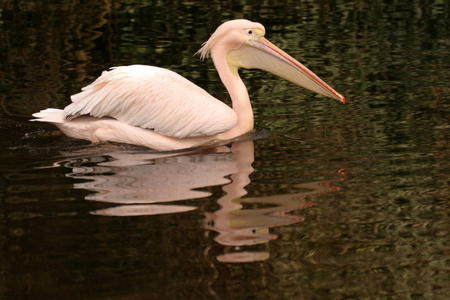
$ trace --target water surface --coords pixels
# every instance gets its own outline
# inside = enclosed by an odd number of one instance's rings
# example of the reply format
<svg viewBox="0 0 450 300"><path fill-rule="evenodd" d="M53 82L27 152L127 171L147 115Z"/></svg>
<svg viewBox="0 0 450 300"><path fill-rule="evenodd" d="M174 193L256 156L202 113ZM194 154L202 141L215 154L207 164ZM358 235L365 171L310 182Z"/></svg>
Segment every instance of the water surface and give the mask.
<svg viewBox="0 0 450 300"><path fill-rule="evenodd" d="M450 40L449 4L444 1L372 1L369 5L356 1L307 1L260 4L212 1L208 7L197 1L177 1L172 5L157 2L91 1L87 3L26 1L0 3L0 227L1 231L0 298L11 299L260 299L341 299L345 298L414 299L449 299L448 226L450 56L448 51ZM249 140L195 153L157 153L139 147L111 144L92 146L87 142L51 134L56 130L50 125L29 122L32 113L48 107L62 108L70 102L69 98L111 66L134 64L158 65L178 72L229 104L229 98L210 60L202 62L194 54L220 23L234 18L246 18L265 24L268 38L311 69L348 99L347 105L310 93L263 71L247 70L241 72L252 99L257 130Z"/></svg>

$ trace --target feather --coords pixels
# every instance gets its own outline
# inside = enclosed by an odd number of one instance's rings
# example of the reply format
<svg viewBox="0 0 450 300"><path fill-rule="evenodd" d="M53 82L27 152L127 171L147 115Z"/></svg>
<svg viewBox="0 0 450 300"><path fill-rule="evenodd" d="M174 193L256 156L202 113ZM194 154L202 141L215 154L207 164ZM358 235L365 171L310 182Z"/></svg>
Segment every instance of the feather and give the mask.
<svg viewBox="0 0 450 300"><path fill-rule="evenodd" d="M104 72L96 81L82 89L80 93L71 96L72 103L64 109L66 119L70 120L83 115L88 115L99 118L104 117L111 117L127 124L153 130L161 134L178 138L215 135L233 128L237 121L236 113L227 105L211 96L207 92L181 76L169 70L151 66L134 65L128 66L116 67Z"/></svg>

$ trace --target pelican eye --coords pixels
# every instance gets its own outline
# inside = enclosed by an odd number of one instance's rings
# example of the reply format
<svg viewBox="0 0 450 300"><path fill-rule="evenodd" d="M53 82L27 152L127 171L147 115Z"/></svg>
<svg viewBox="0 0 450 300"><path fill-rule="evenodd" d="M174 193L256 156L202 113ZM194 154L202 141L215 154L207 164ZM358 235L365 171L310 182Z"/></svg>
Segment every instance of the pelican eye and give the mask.
<svg viewBox="0 0 450 300"><path fill-rule="evenodd" d="M251 29L247 31L248 35L252 35L253 33L253 29L252 31Z"/></svg>

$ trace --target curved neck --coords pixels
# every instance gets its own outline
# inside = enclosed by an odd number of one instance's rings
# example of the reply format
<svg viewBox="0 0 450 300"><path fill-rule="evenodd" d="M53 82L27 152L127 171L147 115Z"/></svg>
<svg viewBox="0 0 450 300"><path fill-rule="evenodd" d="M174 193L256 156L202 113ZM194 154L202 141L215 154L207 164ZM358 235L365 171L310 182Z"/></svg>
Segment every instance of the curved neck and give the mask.
<svg viewBox="0 0 450 300"><path fill-rule="evenodd" d="M234 128L229 131L230 133L234 134L234 137L245 133L253 129L254 125L254 119L253 112L247 89L245 85L239 76L237 68L228 64L226 51L219 51L218 53L214 51L211 55L217 70L222 81L231 97L233 110L236 112L238 119L237 123Z"/></svg>

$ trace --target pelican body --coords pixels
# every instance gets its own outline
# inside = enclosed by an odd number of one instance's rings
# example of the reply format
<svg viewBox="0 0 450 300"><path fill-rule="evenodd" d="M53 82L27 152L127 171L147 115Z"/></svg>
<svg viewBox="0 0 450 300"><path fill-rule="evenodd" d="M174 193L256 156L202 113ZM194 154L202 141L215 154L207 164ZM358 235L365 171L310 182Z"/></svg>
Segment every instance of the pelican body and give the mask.
<svg viewBox="0 0 450 300"><path fill-rule="evenodd" d="M157 150L175 150L200 146L215 141L233 139L253 129L254 117L248 92L238 73L239 68L257 68L268 71L307 89L345 103L345 98L328 85L303 65L270 42L265 37L265 28L261 24L245 20L233 20L221 24L198 52L202 60L210 55L222 81L230 95L233 107L228 106L185 78L169 70L152 66L136 65L115 67L105 72L91 84L83 88L81 92L71 96L72 103L62 110L50 108L33 114L36 121L52 123L68 136L88 140L94 143L109 141L145 146Z"/></svg>

